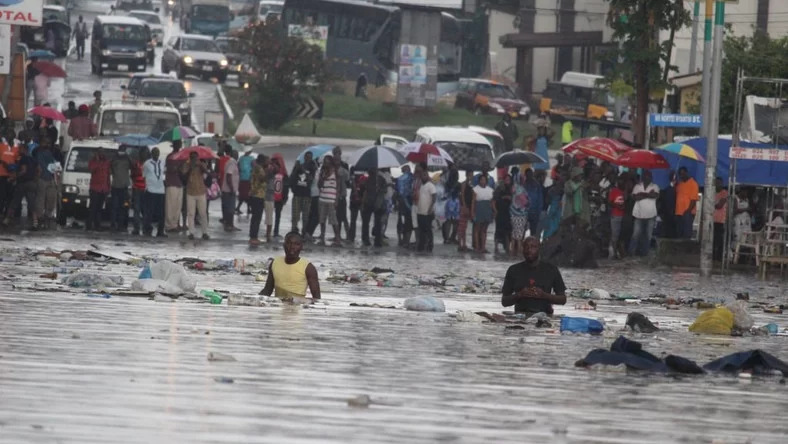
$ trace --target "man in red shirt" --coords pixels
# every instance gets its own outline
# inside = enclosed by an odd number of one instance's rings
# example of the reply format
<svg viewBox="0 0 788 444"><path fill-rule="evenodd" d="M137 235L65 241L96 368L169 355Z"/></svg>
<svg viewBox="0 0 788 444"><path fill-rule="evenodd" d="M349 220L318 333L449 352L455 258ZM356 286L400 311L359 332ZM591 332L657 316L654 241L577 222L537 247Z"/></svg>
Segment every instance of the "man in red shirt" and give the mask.
<svg viewBox="0 0 788 444"><path fill-rule="evenodd" d="M228 154L228 150L226 148L226 142L222 140L218 140L218 151L219 158L217 162L218 182L220 188L223 187L224 177L225 168L230 158ZM225 223L224 216L220 222L226 225L232 224L232 220ZM214 138L218 139L218 135Z"/></svg>
<svg viewBox="0 0 788 444"><path fill-rule="evenodd" d="M622 179L618 178L615 184L609 192L608 198L611 210L611 244L616 258L621 258L625 250L620 240L621 231L623 218L625 213L625 197L622 188Z"/></svg>
<svg viewBox="0 0 788 444"><path fill-rule="evenodd" d="M143 198L146 187L145 179L143 176L143 165L148 157L148 150L146 148L138 150L137 159L132 162L131 176L132 184L132 191L131 200L133 211L133 228L132 235L139 235L142 216Z"/></svg>
<svg viewBox="0 0 788 444"><path fill-rule="evenodd" d="M86 229L100 231L101 227L102 215L105 201L111 189L111 183L110 179L111 173L111 161L105 154L103 148L99 148L93 158L89 161L88 168L91 174L89 190L90 203L89 212L89 217L86 223Z"/></svg>
<svg viewBox="0 0 788 444"><path fill-rule="evenodd" d="M84 104L79 107L77 116L71 119L68 130L68 134L72 139L79 140L86 139L97 136L97 131L95 123L89 118L89 107Z"/></svg>

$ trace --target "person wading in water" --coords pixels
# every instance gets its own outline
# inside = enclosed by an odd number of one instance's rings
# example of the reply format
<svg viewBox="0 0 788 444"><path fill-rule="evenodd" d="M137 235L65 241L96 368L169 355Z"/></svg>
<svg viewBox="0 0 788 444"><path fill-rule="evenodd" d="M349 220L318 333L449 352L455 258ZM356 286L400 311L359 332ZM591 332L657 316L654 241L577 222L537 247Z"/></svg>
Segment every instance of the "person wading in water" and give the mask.
<svg viewBox="0 0 788 444"><path fill-rule="evenodd" d="M285 256L276 257L269 267L267 282L260 295L269 296L273 294L277 297L284 300L291 300L296 297L305 299L308 286L314 301L322 298L316 268L307 260L300 257L303 245L303 238L298 232L291 232L285 236L284 245Z"/></svg>

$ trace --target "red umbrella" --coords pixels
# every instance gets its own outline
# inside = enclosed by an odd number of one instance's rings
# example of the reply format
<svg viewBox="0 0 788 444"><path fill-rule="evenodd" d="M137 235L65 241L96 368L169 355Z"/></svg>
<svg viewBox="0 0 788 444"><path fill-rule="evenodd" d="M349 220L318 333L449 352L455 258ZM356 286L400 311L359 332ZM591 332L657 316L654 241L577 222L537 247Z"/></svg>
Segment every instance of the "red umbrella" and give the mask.
<svg viewBox="0 0 788 444"><path fill-rule="evenodd" d="M579 139L566 145L562 149L565 153L574 155L580 159L590 156L611 162L618 157L619 154L632 150L631 147L615 139L596 137Z"/></svg>
<svg viewBox="0 0 788 444"><path fill-rule="evenodd" d="M669 169L670 165L662 155L654 151L644 150L633 150L628 152L621 154L613 163L619 166L630 168L655 169Z"/></svg>
<svg viewBox="0 0 788 444"><path fill-rule="evenodd" d="M50 61L37 61L32 63L31 62L32 67L39 71L40 73L45 75L49 77L58 78L66 78L67 76L66 72L58 65Z"/></svg>
<svg viewBox="0 0 788 444"><path fill-rule="evenodd" d="M177 153L173 155L172 160L188 160L192 152L196 152L198 155L198 159L203 160L211 160L218 159L218 157L211 148L203 146L192 146L181 150Z"/></svg>
<svg viewBox="0 0 788 444"><path fill-rule="evenodd" d="M28 114L37 115L44 118L65 122L67 121L66 117L62 113L51 107L45 106L37 106L28 110Z"/></svg>

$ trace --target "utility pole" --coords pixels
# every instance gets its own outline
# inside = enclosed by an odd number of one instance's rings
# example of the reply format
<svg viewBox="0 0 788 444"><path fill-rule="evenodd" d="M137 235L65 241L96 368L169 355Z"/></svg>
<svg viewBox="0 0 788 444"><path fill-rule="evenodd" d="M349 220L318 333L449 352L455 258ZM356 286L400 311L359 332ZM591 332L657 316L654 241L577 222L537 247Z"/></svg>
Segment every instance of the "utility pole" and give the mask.
<svg viewBox="0 0 788 444"><path fill-rule="evenodd" d="M706 160L706 166L705 187L703 197L703 228L702 249L700 261L701 267L701 276L707 278L711 276L711 270L713 262L713 216L715 201L714 183L716 178L720 105L721 71L723 60L723 53L725 2L717 0L715 13L714 58L714 66L711 85L710 112L702 117L704 121L708 120L707 128L708 132ZM711 0L706 1L711 4Z"/></svg>
<svg viewBox="0 0 788 444"><path fill-rule="evenodd" d="M712 27L713 5L712 0L705 0L705 17L703 66L702 87L702 101L701 112L702 118L701 137L709 137L708 127L710 119L709 114L710 111L709 106L711 91L712 50Z"/></svg>
<svg viewBox="0 0 788 444"><path fill-rule="evenodd" d="M697 65L696 61L697 57L697 46L698 42L699 22L700 5L700 1L695 1L694 6L692 31L691 40L690 57L688 74L694 74L696 71Z"/></svg>

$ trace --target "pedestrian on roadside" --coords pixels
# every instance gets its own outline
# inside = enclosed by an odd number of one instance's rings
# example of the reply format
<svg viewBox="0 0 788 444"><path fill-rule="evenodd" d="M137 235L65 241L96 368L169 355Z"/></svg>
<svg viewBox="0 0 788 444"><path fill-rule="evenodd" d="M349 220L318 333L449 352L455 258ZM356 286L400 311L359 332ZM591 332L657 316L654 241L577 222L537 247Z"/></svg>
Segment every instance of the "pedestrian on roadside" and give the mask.
<svg viewBox="0 0 788 444"><path fill-rule="evenodd" d="M385 181L378 170L369 170L369 176L367 180L362 199L362 217L361 238L364 246L370 246L370 221L373 221L372 233L375 247L382 247L381 219L385 211L385 194L386 190Z"/></svg>
<svg viewBox="0 0 788 444"><path fill-rule="evenodd" d="M676 195L675 214L677 221L678 232L679 238L686 239L691 239L693 235L693 225L695 217L697 203L699 199L699 188L697 182L690 176L686 167L680 167L678 171L679 175L679 180L676 185Z"/></svg>
<svg viewBox="0 0 788 444"><path fill-rule="evenodd" d="M713 260L720 261L723 259L724 245L725 227L727 219L728 200L729 194L723 183L722 178L717 177L715 181L715 188L716 192L715 199L715 207L713 215L714 226L713 231Z"/></svg>
<svg viewBox="0 0 788 444"><path fill-rule="evenodd" d="M504 114L501 121L498 122L495 126L495 130L499 132L503 139L504 149L506 152L513 151L517 140L519 137L519 132L517 126L512 121L510 114Z"/></svg>
<svg viewBox="0 0 788 444"><path fill-rule="evenodd" d="M165 198L166 192L165 181L166 179L165 164L160 158L160 152L159 148L153 148L151 152L151 158L145 161L143 165L143 174L145 187L144 202L145 209L143 213L144 220L143 227L144 236L152 236L152 224L155 220L157 224L157 237L168 237L165 233Z"/></svg>
<svg viewBox="0 0 788 444"><path fill-rule="evenodd" d="M190 152L189 161L181 166L181 174L186 178L185 191L187 203L187 213L186 222L189 235L188 236L189 240L194 240L196 231L195 224L195 218L199 216L200 228L202 234L201 239L206 240L211 239L207 232L208 226L207 204L205 179L210 172L204 161L200 160L196 151Z"/></svg>
<svg viewBox="0 0 788 444"><path fill-rule="evenodd" d="M350 195L349 202L350 218L348 236L348 241L355 242L355 240L357 229L357 219L362 209L367 177L365 174L356 174L355 169L351 167L350 171L351 183Z"/></svg>
<svg viewBox="0 0 788 444"><path fill-rule="evenodd" d="M310 188L310 209L309 218L304 237L307 242L312 242L314 236L314 232L319 223L319 199L320 191L318 181L318 162L312 161L314 167L312 176L313 178Z"/></svg>
<svg viewBox="0 0 788 444"><path fill-rule="evenodd" d="M458 252L464 252L468 251L467 242L467 229L468 223L471 219L471 212L473 197L473 188L472 184L473 176L473 171L469 169L466 173L466 179L460 186L460 215L457 230Z"/></svg>
<svg viewBox="0 0 788 444"><path fill-rule="evenodd" d="M481 176L477 185L473 188L474 196L471 211L474 219L474 232L476 252L484 254L490 253L486 248L487 232L490 223L495 220L495 210L493 206L493 188L487 185L487 176Z"/></svg>
<svg viewBox="0 0 788 444"><path fill-rule="evenodd" d="M78 60L84 60L85 42L89 34L86 23L84 22L82 14L80 15L77 22L74 27L73 36L76 41L76 51Z"/></svg>
<svg viewBox="0 0 788 444"><path fill-rule="evenodd" d="M102 219L102 213L104 209L105 202L111 190L111 160L106 156L103 148L99 148L89 162L88 169L91 174L89 190L90 205L89 210L89 216L86 225L86 230L101 231Z"/></svg>
<svg viewBox="0 0 788 444"><path fill-rule="evenodd" d="M611 235L610 248L612 248L613 254L616 259L620 259L624 254L621 238L622 224L625 212L625 195L623 187L623 181L620 177L612 186L608 195L611 216L610 219Z"/></svg>
<svg viewBox="0 0 788 444"><path fill-rule="evenodd" d="M267 174L268 160L263 154L257 156L255 164L252 171L251 178L249 198L249 202L251 207L251 216L249 232L249 244L253 246L257 246L261 244L259 237L259 229L264 210L267 187Z"/></svg>
<svg viewBox="0 0 788 444"><path fill-rule="evenodd" d="M494 254L498 255L498 246L503 244L503 249L506 254L509 254L512 234L511 206L513 195L512 177L506 174L499 182L494 192L493 201L495 212Z"/></svg>
<svg viewBox="0 0 788 444"><path fill-rule="evenodd" d="M97 116L102 105L102 94L101 90L96 90L93 94L94 99L93 103L89 106L89 118L94 121Z"/></svg>
<svg viewBox="0 0 788 444"><path fill-rule="evenodd" d="M272 161L276 166L274 175L273 188L274 212L275 212L273 236L278 239L280 236L279 232L282 210L288 199L289 190L288 183L288 177L284 159L280 153L277 153L272 156Z"/></svg>
<svg viewBox="0 0 788 444"><path fill-rule="evenodd" d="M428 251L432 252L433 238L433 230L432 223L434 219L434 208L436 199L437 191L433 183L427 170L423 168L420 179L422 184L419 189L419 197L417 207L417 213L419 236L417 247L417 251L421 252Z"/></svg>
<svg viewBox="0 0 788 444"><path fill-rule="evenodd" d="M527 216L528 220L528 228L531 236L539 238L537 232L544 203L544 190L542 185L537 181L533 170L529 168L530 169L525 170L525 186L528 196L529 204ZM544 170L540 170L540 174L544 174Z"/></svg>
<svg viewBox="0 0 788 444"><path fill-rule="evenodd" d="M414 178L409 165L404 165L401 169L402 173L396 181L396 196L398 215L397 227L398 235L398 245L405 247L409 246L413 230L413 219L412 215L413 199L413 194L412 194Z"/></svg>
<svg viewBox="0 0 788 444"><path fill-rule="evenodd" d="M128 215L128 209L126 205L128 198L128 191L131 185L131 177L132 161L128 155L128 146L122 144L119 148L115 157L111 162L112 175L111 206L111 229L114 231L126 231Z"/></svg>
<svg viewBox="0 0 788 444"><path fill-rule="evenodd" d="M264 199L264 219L266 227L266 243L272 243L272 231L274 220L274 212L275 208L274 197L276 193L276 177L278 170L278 164L274 159L269 159L266 168L266 191Z"/></svg>
<svg viewBox="0 0 788 444"><path fill-rule="evenodd" d="M652 173L648 170L644 170L641 178L641 182L635 186L632 192L635 203L632 213L634 221L633 235L629 247L629 251L630 255L647 256L649 251L651 238L653 234L657 213L657 200L661 191L658 186L652 182Z"/></svg>
<svg viewBox="0 0 788 444"><path fill-rule="evenodd" d="M92 138L98 136L96 125L89 117L89 107L83 103L77 110L77 115L71 119L68 128L68 136L75 140L82 140Z"/></svg>
<svg viewBox="0 0 788 444"><path fill-rule="evenodd" d="M325 246L325 239L326 223L332 226L334 231L335 236L333 242L333 246L341 246L339 226L336 214L337 210L337 177L334 160L332 156L326 156L323 161L318 186L320 191L319 198L319 210L320 244Z"/></svg>
<svg viewBox="0 0 788 444"><path fill-rule="evenodd" d="M290 187L293 192L292 215L292 232L299 232L299 221L301 219L302 235L305 235L310 218L311 200L311 188L314 177L313 161L311 152L307 152L304 157L304 164L297 160L290 175Z"/></svg>
<svg viewBox="0 0 788 444"><path fill-rule="evenodd" d="M36 161L28 153L27 145L21 144L18 148L18 153L19 157L16 166L17 170L15 176L14 194L11 202L7 210L3 225L8 225L15 217L15 211L21 208L22 199L25 199L29 214L28 216L33 218L33 225L37 226L38 222L34 210L36 206L36 193L37 187L36 183L37 169L38 169ZM21 212L16 214L22 215Z"/></svg>
<svg viewBox="0 0 788 444"><path fill-rule="evenodd" d="M341 148L335 147L333 154L335 172L337 176L337 197L336 214L341 234L342 227L344 226L346 234L346 238L349 238L348 205L347 200L348 188L350 181L349 167L341 159ZM341 240L338 237L337 241Z"/></svg>
<svg viewBox="0 0 788 444"><path fill-rule="evenodd" d="M174 159L174 157L180 150L182 146L182 140L172 141L172 152L168 154L165 160L165 179L164 183L166 188L165 223L166 232L171 233L182 231L180 223L184 197L183 189L184 185L182 176L180 172L181 167L185 162Z"/></svg>
<svg viewBox="0 0 788 444"><path fill-rule="evenodd" d="M38 175L36 196L37 200L35 211L39 223L33 227L35 229L47 227L54 218L54 214L57 204L57 198L58 186L56 178L57 172L61 165L56 161L52 152L51 140L44 138L40 147L37 149L34 157L38 165Z"/></svg>
<svg viewBox="0 0 788 444"><path fill-rule="evenodd" d="M251 149L238 159L239 176L238 199L235 211L236 215L241 215L241 207L244 202L247 206L246 214L249 215L251 213L250 206L248 201L250 185L251 175L255 160L255 158Z"/></svg>
<svg viewBox="0 0 788 444"><path fill-rule="evenodd" d="M69 101L67 105L67 109L63 111L64 118L65 116L69 121L69 125L71 120L78 116L78 110L74 101Z"/></svg>
<svg viewBox="0 0 788 444"><path fill-rule="evenodd" d="M137 158L132 161L131 178L132 183L131 206L133 211L132 226L133 228L132 235L140 235L140 230L143 219L143 210L146 185L144 176L143 167L149 156L147 147L141 147L137 153Z"/></svg>
<svg viewBox="0 0 788 444"><path fill-rule="evenodd" d="M8 129L5 137L0 144L0 215L5 215L8 210L13 199L13 172L16 170L19 159L19 149L15 141L15 135L13 129Z"/></svg>
<svg viewBox="0 0 788 444"><path fill-rule="evenodd" d="M237 151L233 151L229 145L225 146L225 153L228 158L224 165L223 172L223 177L221 181L221 203L223 224L226 232L230 232L241 231L234 224L236 200L240 182L240 174L237 160L238 156Z"/></svg>
<svg viewBox="0 0 788 444"><path fill-rule="evenodd" d="M451 188L447 188L447 192L448 198L445 203L445 220L442 226L442 232L444 244L449 244L456 243L457 227L460 215L459 183Z"/></svg>

